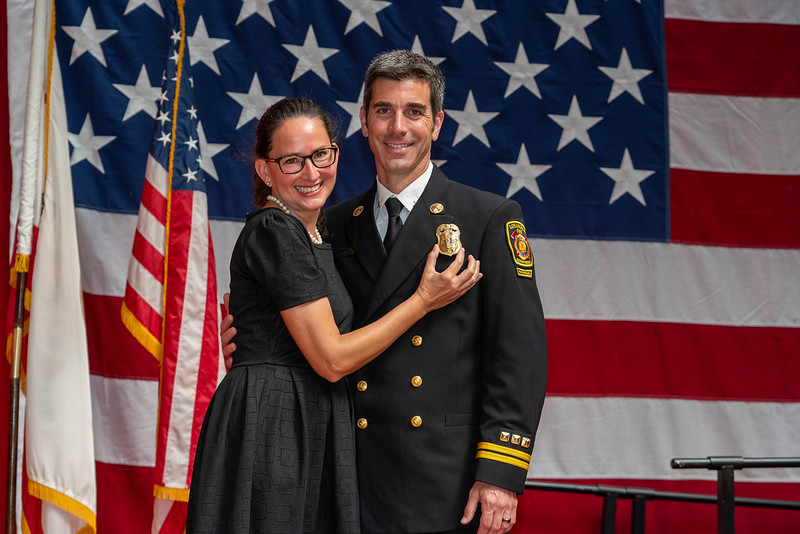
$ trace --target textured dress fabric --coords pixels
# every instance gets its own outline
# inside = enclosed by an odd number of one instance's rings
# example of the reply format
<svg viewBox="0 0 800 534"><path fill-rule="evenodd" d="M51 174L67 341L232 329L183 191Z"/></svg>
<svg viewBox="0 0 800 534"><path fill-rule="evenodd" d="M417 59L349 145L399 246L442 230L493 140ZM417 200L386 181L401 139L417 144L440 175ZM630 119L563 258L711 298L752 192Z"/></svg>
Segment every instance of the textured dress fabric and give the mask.
<svg viewBox="0 0 800 534"><path fill-rule="evenodd" d="M191 486L186 533L359 533L359 514L351 401L345 379L333 384L316 374L302 355L281 318L280 311L327 296L340 332L350 331L352 323L352 303L334 267L330 244L313 245L303 225L295 218L271 207L250 215L232 253L230 309L235 318L237 333L233 365L214 394L199 437Z"/></svg>

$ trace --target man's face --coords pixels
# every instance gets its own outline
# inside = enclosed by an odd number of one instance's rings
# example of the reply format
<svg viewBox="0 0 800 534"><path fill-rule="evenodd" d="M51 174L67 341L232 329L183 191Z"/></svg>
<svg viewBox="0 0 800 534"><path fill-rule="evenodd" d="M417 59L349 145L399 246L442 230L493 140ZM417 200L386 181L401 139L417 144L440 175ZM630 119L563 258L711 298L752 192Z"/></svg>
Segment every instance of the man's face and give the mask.
<svg viewBox="0 0 800 534"><path fill-rule="evenodd" d="M372 99L367 110L362 107L360 114L363 135L368 138L370 147L375 157L376 170L381 183L397 193L421 175L429 164L432 140L437 140L444 116L443 110L434 117L431 109L429 84L425 81L414 79L399 81L384 79L379 79L374 82Z"/></svg>

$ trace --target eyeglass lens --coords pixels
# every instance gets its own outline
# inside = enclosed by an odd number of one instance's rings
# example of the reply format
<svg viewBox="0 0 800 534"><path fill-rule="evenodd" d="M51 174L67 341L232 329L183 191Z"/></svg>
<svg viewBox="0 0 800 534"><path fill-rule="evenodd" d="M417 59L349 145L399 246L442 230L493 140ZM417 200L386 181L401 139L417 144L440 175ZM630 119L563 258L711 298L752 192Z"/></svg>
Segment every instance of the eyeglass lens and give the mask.
<svg viewBox="0 0 800 534"><path fill-rule="evenodd" d="M304 166L306 159L310 159L313 165L318 168L326 168L334 163L337 150L333 147L329 147L320 149L307 156L297 155L291 155L276 159L282 171L288 174L300 172Z"/></svg>

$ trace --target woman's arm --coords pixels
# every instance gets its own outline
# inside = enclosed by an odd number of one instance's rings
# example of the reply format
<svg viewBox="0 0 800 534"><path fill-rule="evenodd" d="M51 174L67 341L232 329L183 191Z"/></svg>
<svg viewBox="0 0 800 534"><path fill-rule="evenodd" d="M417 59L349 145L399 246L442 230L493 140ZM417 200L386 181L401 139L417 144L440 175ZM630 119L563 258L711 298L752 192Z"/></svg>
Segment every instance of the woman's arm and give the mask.
<svg viewBox="0 0 800 534"><path fill-rule="evenodd" d="M464 250L460 250L451 264L445 271L439 273L434 269L439 247L434 246L427 259L421 282L415 293L377 321L349 333L340 334L327 298L319 299L282 311L281 315L294 340L314 370L325 379L334 382L360 368L371 361L391 345L394 341L427 313L453 302L473 286L482 276L479 269L480 262L469 256L467 268L459 274L458 269L463 264Z"/></svg>

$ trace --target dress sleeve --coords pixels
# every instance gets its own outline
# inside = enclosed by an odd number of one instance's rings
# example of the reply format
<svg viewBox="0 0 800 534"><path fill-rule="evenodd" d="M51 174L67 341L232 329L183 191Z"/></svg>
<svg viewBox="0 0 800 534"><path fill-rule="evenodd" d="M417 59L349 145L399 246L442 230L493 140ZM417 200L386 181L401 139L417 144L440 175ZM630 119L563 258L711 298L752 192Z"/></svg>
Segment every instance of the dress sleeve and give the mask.
<svg viewBox="0 0 800 534"><path fill-rule="evenodd" d="M300 222L292 216L274 209L266 209L267 213L249 222L253 226L244 238L244 259L248 269L264 288L279 310L285 310L327 296L330 290L324 273L315 257L312 244L307 233Z"/></svg>

